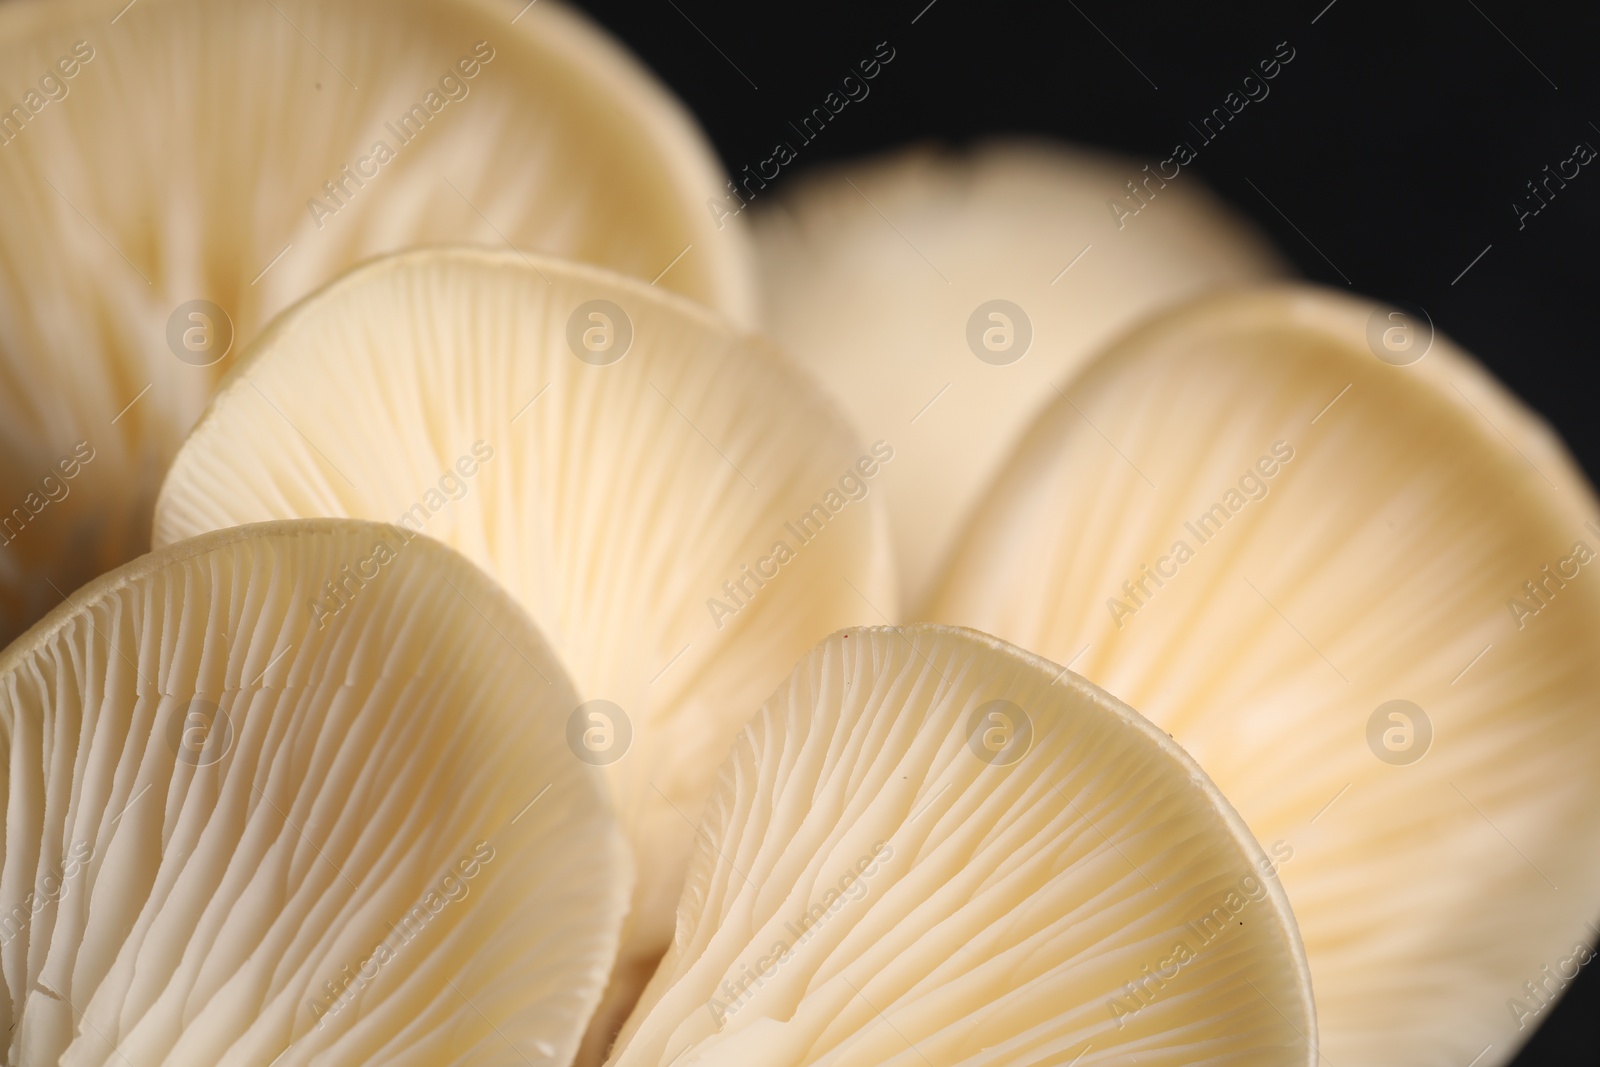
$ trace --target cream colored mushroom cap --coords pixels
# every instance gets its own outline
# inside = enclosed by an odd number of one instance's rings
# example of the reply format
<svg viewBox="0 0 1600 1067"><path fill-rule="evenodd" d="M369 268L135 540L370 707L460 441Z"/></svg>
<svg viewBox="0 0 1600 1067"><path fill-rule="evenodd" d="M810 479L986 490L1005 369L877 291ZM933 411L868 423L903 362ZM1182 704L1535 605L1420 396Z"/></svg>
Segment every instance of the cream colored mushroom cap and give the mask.
<svg viewBox="0 0 1600 1067"><path fill-rule="evenodd" d="M919 626L848 630L829 638L802 661L746 728L723 768L702 828L672 947L622 1036L614 1066L886 1067L1025 1064L1311 1064L1317 1061L1315 1016L1303 952L1273 864L1215 787L1177 744L1128 707L1063 668L972 630Z"/></svg>
<svg viewBox="0 0 1600 1067"><path fill-rule="evenodd" d="M274 518L330 514L398 522L456 548L502 582L547 635L584 701L605 700L587 758L606 769L622 819L640 855L640 882L627 942L641 984L668 941L696 821L727 747L752 710L819 636L848 624L878 621L894 612L893 576L874 481L883 468L816 389L767 345L680 298L593 267L458 248L408 253L357 269L281 317L242 360L173 463L156 511L155 541L162 544L209 529Z"/></svg>
<svg viewBox="0 0 1600 1067"><path fill-rule="evenodd" d="M1257 234L1216 200L1189 170L1167 181L1128 158L1040 141L998 141L961 153L922 148L824 170L753 203L765 327L833 390L867 438L890 440L899 455L885 482L906 606L914 612L926 604L962 524L1026 426L1095 350L1150 312L1200 291L1279 275L1285 267ZM1147 204L1130 217L1140 203L1125 185L1132 181Z"/></svg>
<svg viewBox="0 0 1600 1067"><path fill-rule="evenodd" d="M10 640L72 588L145 550L154 495L166 466L226 369L272 316L356 263L379 254L448 240L589 260L680 292L748 322L753 301L750 258L740 226L716 227L703 202L723 188L721 170L687 112L630 56L583 17L551 0L532 5L512 0L18 0L0 7L0 109L0 187L0 453L0 518L12 518L0 548L0 641ZM93 459L67 479L59 466L81 442Z"/></svg>
<svg viewBox="0 0 1600 1067"><path fill-rule="evenodd" d="M0 747L5 773L0 1007L9 1063L84 1065L143 1063L241 1065L494 1063L533 1057L570 1059L610 972L629 892L630 859L600 780L566 750L565 726L576 697L547 645L495 583L445 546L382 524L317 519L228 529L148 554L81 590L0 655ZM309 607L321 599L341 604L331 619Z"/></svg>
<svg viewBox="0 0 1600 1067"><path fill-rule="evenodd" d="M1600 722L1594 700L1600 689L1600 579L1592 573L1600 539L1595 498L1555 435L1420 315L1314 287L1287 287L1202 298L1138 329L1084 372L1034 425L977 511L931 615L937 620L976 626L1063 660L1173 733L1234 803L1259 839L1293 851L1281 875L1306 940L1327 1059L1373 1067L1508 1062L1542 1005L1527 989L1586 951L1600 899Z"/></svg>

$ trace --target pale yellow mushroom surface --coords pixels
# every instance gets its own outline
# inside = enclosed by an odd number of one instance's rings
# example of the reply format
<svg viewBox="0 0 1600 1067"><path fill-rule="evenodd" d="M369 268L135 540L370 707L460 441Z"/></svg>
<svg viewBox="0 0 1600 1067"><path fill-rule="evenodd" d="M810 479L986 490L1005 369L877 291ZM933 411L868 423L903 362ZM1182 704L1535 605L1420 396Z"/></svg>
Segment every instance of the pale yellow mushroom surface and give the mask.
<svg viewBox="0 0 1600 1067"><path fill-rule="evenodd" d="M564 734L574 691L549 647L495 582L443 545L383 524L315 519L223 530L151 553L91 583L0 654L0 803L4 808L4 863L0 870L0 1014L8 1064L36 1065L416 1065L570 1061L607 979L628 901L631 858L598 774L570 758ZM326 621L311 606L338 597L345 606Z"/></svg>
<svg viewBox="0 0 1600 1067"><path fill-rule="evenodd" d="M739 226L715 227L703 203L724 184L719 167L689 115L633 58L586 19L551 0L136 0L14 0L0 7L0 319L0 642L9 641L77 586L147 549L151 509L163 472L225 371L274 315L354 264L382 253L438 243L467 243L594 262L679 292L747 322L754 300L748 253Z"/></svg>
<svg viewBox="0 0 1600 1067"><path fill-rule="evenodd" d="M1587 957L1600 900L1600 715L1600 656L1600 522L1593 493L1555 436L1421 315L1309 286L1207 297L1140 327L1082 373L1032 427L977 511L931 614L935 620L979 627L1059 660L1137 708L1191 752L1265 845L1293 852L1280 873L1306 941L1327 1061L1371 1066L1505 1064L1538 1023L1548 1002Z"/></svg>
<svg viewBox="0 0 1600 1067"><path fill-rule="evenodd" d="M1312 1064L1317 1061L1315 1016L1303 952L1271 858L1197 766L1174 742L1131 709L1063 668L982 634L946 627L850 629L829 637L799 664L742 733L720 776L697 846L673 944L611 1058L614 1067L802 1067L966 1067L1032 1064Z"/></svg>
<svg viewBox="0 0 1600 1067"><path fill-rule="evenodd" d="M913 613L924 607L966 518L1031 420L1059 397L1072 375L1098 348L1145 315L1203 290L1271 278L1286 269L1261 236L1214 198L1190 169L1170 179L1130 158L1046 141L1000 140L961 151L924 147L818 170L751 204L760 270L763 326L833 391L867 438L891 441L900 457L884 481L906 606Z"/></svg>
<svg viewBox="0 0 1600 1067"><path fill-rule="evenodd" d="M586 705L573 756L605 767L624 823L640 855L640 876L622 967L641 985L668 942L696 822L729 743L766 693L820 637L845 624L880 621L896 610L878 484L894 450L858 442L826 399L771 348L687 301L593 267L462 248L403 254L354 271L282 317L245 357L175 460L158 504L154 540L160 545L210 529L273 518L332 515L391 521L451 545L498 578L547 635Z"/></svg>

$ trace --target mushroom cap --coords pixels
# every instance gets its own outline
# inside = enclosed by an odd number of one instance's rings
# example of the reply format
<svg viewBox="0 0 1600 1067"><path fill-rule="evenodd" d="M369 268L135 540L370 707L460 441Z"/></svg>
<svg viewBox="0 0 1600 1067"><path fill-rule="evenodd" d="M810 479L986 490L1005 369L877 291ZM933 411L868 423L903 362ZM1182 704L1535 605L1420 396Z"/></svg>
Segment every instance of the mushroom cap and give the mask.
<svg viewBox="0 0 1600 1067"><path fill-rule="evenodd" d="M522 1056L570 1058L607 979L627 902L631 861L599 778L567 750L564 731L577 698L546 643L494 582L449 548L380 523L317 520L254 525L203 536L147 555L81 589L0 655L0 750L5 772L0 1011L10 1063L413 1064L505 1062L507 1042Z"/></svg>
<svg viewBox="0 0 1600 1067"><path fill-rule="evenodd" d="M863 1067L1008 1063L1313 1064L1316 1021L1303 951L1271 861L1192 758L1136 712L1065 669L972 630L916 626L850 630L830 637L801 662L738 738L702 825L673 944L619 1041L614 1067L733 1065Z"/></svg>
<svg viewBox="0 0 1600 1067"><path fill-rule="evenodd" d="M0 517L23 507L0 549L0 642L8 641L78 585L146 550L153 498L167 464L224 371L271 317L359 261L391 251L441 242L468 242L587 260L675 289L744 321L754 301L748 250L740 227L717 228L703 204L724 184L719 167L689 115L641 66L585 18L549 0L530 6L518 0L18 0L0 7L0 107L20 106L0 121L0 376ZM81 441L95 456L73 480L56 469Z"/></svg>
<svg viewBox="0 0 1600 1067"><path fill-rule="evenodd" d="M996 141L961 154L925 147L817 172L753 207L765 330L831 387L868 439L889 439L899 456L884 481L905 603L913 613L927 602L966 517L1026 427L1096 349L1147 313L1204 289L1284 274L1285 268L1261 237L1214 198L1188 170L1164 184L1131 159L1043 141ZM1110 203L1138 204L1124 185L1148 181L1149 204L1134 217L1118 217Z"/></svg>
<svg viewBox="0 0 1600 1067"><path fill-rule="evenodd" d="M1029 431L967 530L932 617L981 628L1063 660L1173 733L1214 779L1263 842L1283 841L1294 853L1281 876L1305 937L1328 1059L1370 1065L1500 1064L1512 1058L1540 1004L1525 989L1594 938L1589 923L1600 903L1600 719L1593 711L1600 680L1600 578L1589 572L1600 541L1594 497L1553 434L1421 316L1309 286L1206 297L1147 324L1110 348Z"/></svg>
<svg viewBox="0 0 1600 1067"><path fill-rule="evenodd" d="M618 812L640 854L640 879L629 941L653 962L668 942L694 825L717 768L744 719L819 635L895 611L887 539L868 468L881 471L822 396L771 349L683 299L592 267L460 248L402 254L356 270L281 317L242 360L177 456L160 496L153 535L160 545L206 530L272 518L329 515L396 521L455 547L502 582L547 635L584 699L609 701L593 755L616 789Z"/></svg>

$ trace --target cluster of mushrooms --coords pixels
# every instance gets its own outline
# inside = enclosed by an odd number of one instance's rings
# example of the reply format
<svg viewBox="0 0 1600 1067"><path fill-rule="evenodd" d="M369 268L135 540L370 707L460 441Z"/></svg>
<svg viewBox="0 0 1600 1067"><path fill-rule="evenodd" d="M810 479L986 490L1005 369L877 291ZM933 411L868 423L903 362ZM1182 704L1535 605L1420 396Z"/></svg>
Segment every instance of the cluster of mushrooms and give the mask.
<svg viewBox="0 0 1600 1067"><path fill-rule="evenodd" d="M1600 587L1596 498L1556 436L1415 310L1295 282L1272 250L1185 174L1163 182L1126 159L1023 140L729 182L688 115L617 43L555 0L9 0L0 10L0 642L2 1063L41 1066L492 1064L718 1067L1191 1064L1490 1067L1507 1062L1592 955L1600 893Z"/></svg>

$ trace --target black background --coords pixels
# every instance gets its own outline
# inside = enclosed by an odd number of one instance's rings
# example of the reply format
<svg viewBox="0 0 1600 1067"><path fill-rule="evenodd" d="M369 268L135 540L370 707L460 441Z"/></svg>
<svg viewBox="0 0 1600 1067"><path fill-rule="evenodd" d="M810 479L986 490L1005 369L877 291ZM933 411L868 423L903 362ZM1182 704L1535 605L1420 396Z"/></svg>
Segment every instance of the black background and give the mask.
<svg viewBox="0 0 1600 1067"><path fill-rule="evenodd" d="M1600 24L1592 1L1553 3L1465 0L1411 6L1363 0L1185 5L1097 0L950 0L756 5L715 0L591 0L580 5L632 48L696 114L730 171L765 159L791 117L806 113L883 40L897 50L866 99L846 109L774 183L775 191L809 166L928 140L956 143L1004 133L1047 133L1156 161L1284 40L1297 52L1264 101L1246 108L1195 164L1212 188L1263 228L1307 279L1379 298L1416 304L1558 429L1594 481L1600 473L1600 428L1593 414L1595 276L1590 265L1600 227L1600 159L1590 164L1520 229L1513 202L1530 200L1524 184L1569 157L1580 140L1600 149ZM1589 966L1515 1062L1518 1067L1600 1063L1600 980Z"/></svg>

